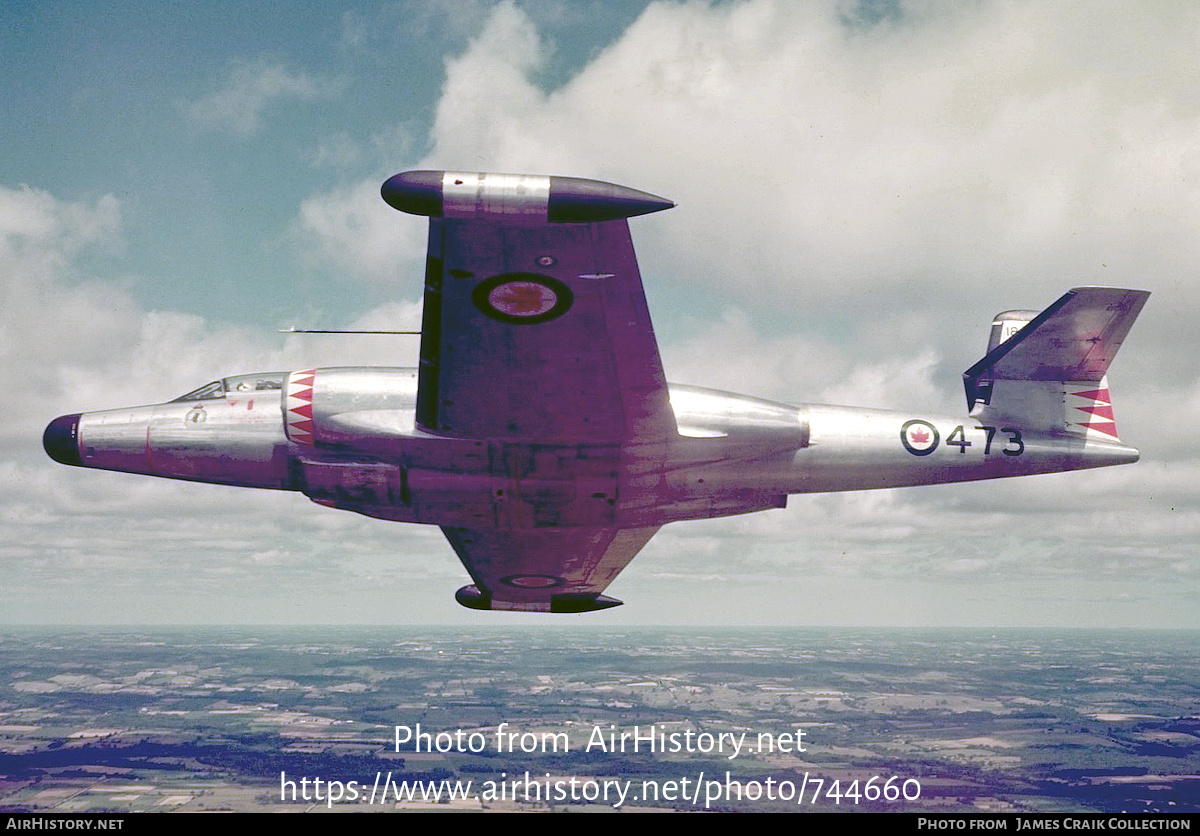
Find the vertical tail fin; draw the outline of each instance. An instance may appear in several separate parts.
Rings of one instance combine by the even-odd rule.
[[[969,410],[985,419],[1011,422],[1024,427],[1082,435],[1086,439],[1117,440],[1117,431],[1106,376],[1107,369],[1149,295],[1147,291],[1094,287],[1073,288],[1039,314],[1026,311],[1009,311],[995,317],[987,355],[963,374]]]

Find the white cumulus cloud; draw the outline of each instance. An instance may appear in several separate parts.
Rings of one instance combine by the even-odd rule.
[[[340,83],[301,72],[293,72],[279,64],[259,60],[237,63],[232,66],[226,79],[220,88],[197,99],[186,106],[186,113],[192,121],[204,128],[226,130],[243,137],[255,134],[263,128],[265,113],[274,103],[289,99],[303,101],[328,97],[340,88]]]

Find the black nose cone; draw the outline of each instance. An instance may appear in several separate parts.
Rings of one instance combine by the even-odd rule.
[[[51,458],[62,464],[78,466],[82,465],[78,442],[78,427],[80,414],[61,416],[53,420],[47,427],[44,433],[43,440],[44,449]]]

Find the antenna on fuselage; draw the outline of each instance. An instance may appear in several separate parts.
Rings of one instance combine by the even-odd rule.
[[[367,335],[420,335],[421,331],[376,330],[348,330],[326,329],[299,329],[294,327],[290,327],[286,329],[278,329],[278,333],[293,334],[344,334]]]

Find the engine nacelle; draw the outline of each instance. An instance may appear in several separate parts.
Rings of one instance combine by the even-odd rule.
[[[292,371],[285,379],[282,396],[285,433],[302,450],[353,448],[356,452],[369,453],[364,447],[377,446],[411,432],[414,426],[413,412],[417,383],[416,369],[352,367],[336,367]],[[387,453],[386,446],[378,452]]]

